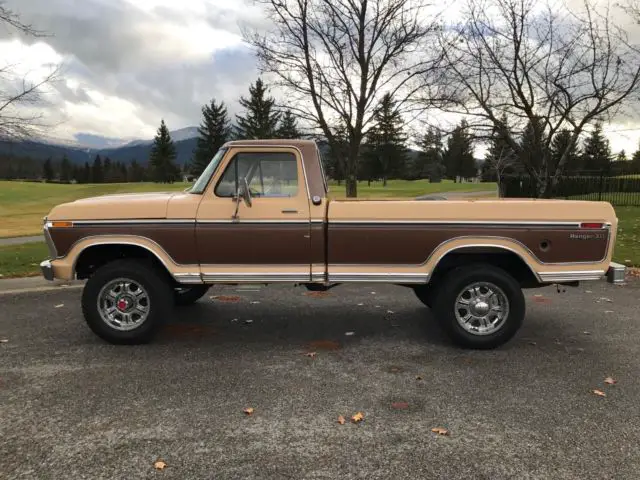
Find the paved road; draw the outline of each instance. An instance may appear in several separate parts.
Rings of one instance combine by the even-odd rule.
[[[36,294],[0,295],[0,337],[9,341],[0,345],[0,478],[76,479],[123,478],[220,479],[438,478],[517,479],[640,479],[640,324],[636,310],[640,284],[618,287],[598,282],[560,295],[552,288],[527,292],[529,315],[521,332],[507,347],[487,352],[460,350],[451,346],[409,290],[391,286],[335,288],[327,298],[311,298],[298,288],[275,287],[239,292],[230,286],[211,293],[240,297],[238,304],[209,299],[179,312],[153,345],[123,348],[102,343],[86,329],[80,314],[78,289]],[[351,415],[359,411],[366,416],[361,424],[338,425],[337,415]],[[169,466],[162,472],[153,471],[152,463],[160,456]],[[452,435],[440,438],[431,432],[432,427],[447,427]],[[602,380],[612,374],[619,384],[605,387]],[[591,394],[593,388],[605,390],[606,399]],[[256,408],[251,418],[241,413],[244,407]],[[407,402],[407,408],[393,408],[394,402]],[[315,360],[303,354],[310,351],[318,352]]]
[[[12,245],[16,245],[30,243],[43,242],[45,241],[44,236],[40,235],[35,236],[28,236],[5,238],[0,238],[0,246]]]

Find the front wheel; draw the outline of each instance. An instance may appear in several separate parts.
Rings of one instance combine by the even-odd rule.
[[[513,277],[503,270],[489,265],[476,264],[457,268],[449,272],[441,281],[441,287],[434,302],[436,316],[446,331],[455,343],[467,348],[486,349],[498,347],[512,338],[521,326],[525,315],[525,300],[519,284]]]
[[[163,321],[170,313],[173,305],[171,285],[164,274],[146,263],[135,260],[118,260],[107,264],[97,270],[89,279],[85,285],[82,296],[82,310],[86,321],[91,330],[102,339],[114,344],[136,344],[149,342]]]
[[[194,285],[187,287],[178,287],[174,289],[174,294],[175,304],[178,306],[183,306],[190,305],[198,301],[201,297],[205,295],[210,288],[210,285]]]

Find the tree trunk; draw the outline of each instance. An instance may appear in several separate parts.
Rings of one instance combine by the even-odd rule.
[[[350,174],[346,177],[345,181],[346,189],[346,196],[349,198],[353,198],[357,197],[357,179],[355,175]]]
[[[383,187],[386,187],[387,185],[387,178],[385,175],[383,178]]]

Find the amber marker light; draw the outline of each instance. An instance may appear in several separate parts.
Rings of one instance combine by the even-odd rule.
[[[69,221],[51,221],[50,224],[51,228],[66,228],[71,227],[73,226],[73,222]]]

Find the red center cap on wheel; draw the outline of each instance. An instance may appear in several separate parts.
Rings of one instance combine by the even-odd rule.
[[[118,310],[123,311],[127,309],[129,304],[128,303],[127,299],[123,298],[122,298],[117,301],[117,305]]]

